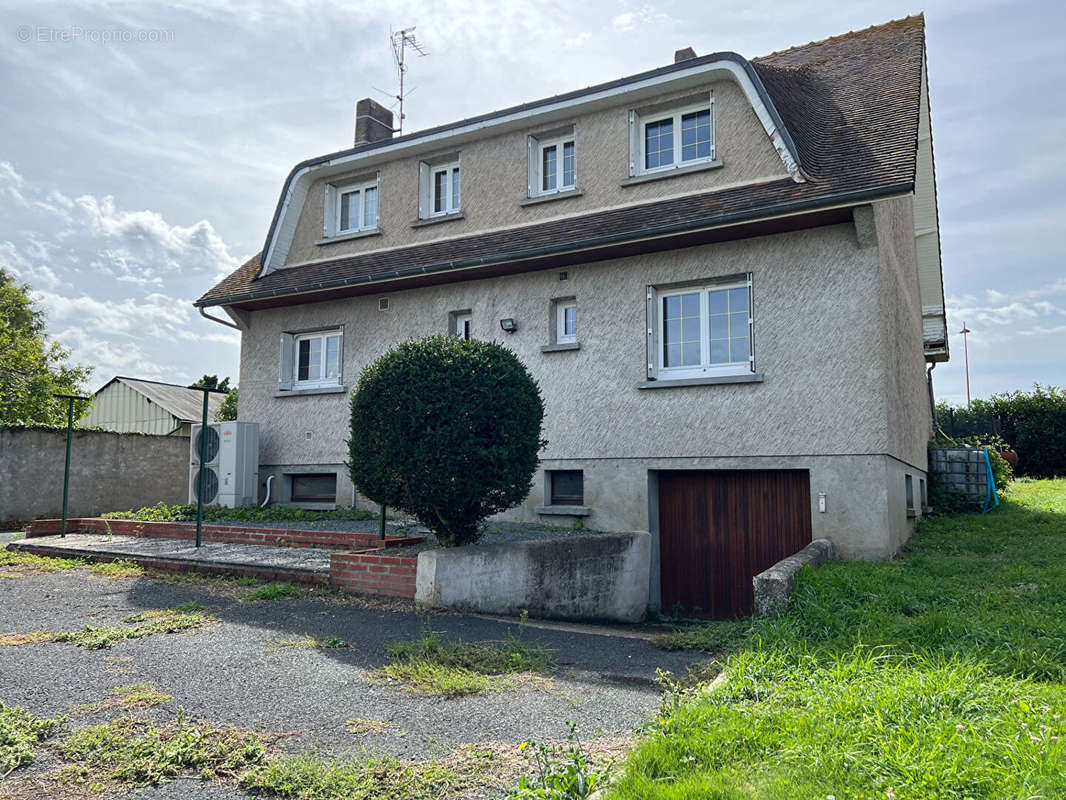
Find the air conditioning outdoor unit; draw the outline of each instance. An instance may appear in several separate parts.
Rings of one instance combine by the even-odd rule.
[[[209,424],[206,429],[206,448],[204,464],[204,504],[231,507],[255,505],[258,499],[258,423],[242,422],[222,422]],[[189,501],[196,504],[198,497],[200,463],[201,425],[197,424],[191,427]]]

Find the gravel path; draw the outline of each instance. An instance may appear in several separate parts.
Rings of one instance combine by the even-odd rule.
[[[656,667],[681,673],[696,660],[691,654],[665,652],[640,639],[526,627],[524,638],[551,649],[559,670],[546,685],[451,700],[420,696],[371,676],[386,661],[385,642],[418,637],[424,622],[414,613],[350,602],[310,599],[240,602],[198,588],[143,579],[107,580],[84,570],[0,580],[0,632],[77,630],[85,625],[114,624],[130,613],[198,601],[220,620],[199,631],[120,642],[111,649],[92,651],[64,644],[39,644],[0,648],[0,700],[50,717],[75,705],[102,701],[116,686],[147,680],[175,698],[155,712],[166,718],[182,706],[191,717],[268,732],[292,734],[281,745],[289,752],[315,751],[338,756],[370,750],[416,759],[444,757],[464,743],[492,742],[516,745],[527,738],[563,739],[567,720],[574,720],[583,736],[623,737],[653,714],[660,700],[653,683]],[[433,629],[466,641],[501,640],[519,629],[508,622],[446,613],[428,618]],[[229,789],[182,782],[136,796],[160,800],[173,797],[231,798],[240,796]],[[275,640],[302,636],[338,637],[353,644],[345,649],[278,647]],[[355,717],[389,722],[381,733],[352,735],[344,724]],[[91,724],[100,720],[76,715],[69,725]]]

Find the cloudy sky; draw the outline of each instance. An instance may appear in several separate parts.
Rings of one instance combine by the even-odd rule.
[[[285,175],[296,161],[351,145],[354,100],[394,88],[387,29],[415,25],[430,55],[411,64],[408,131],[663,65],[678,47],[690,45],[699,53],[730,49],[751,57],[924,10],[882,0],[775,2],[738,0],[635,3],[618,0],[511,2],[506,0],[367,3],[195,3],[0,2],[0,264],[33,286],[55,337],[96,370],[92,389],[116,373],[186,383],[206,372],[237,376],[238,342],[235,332],[201,319],[190,305],[214,280],[259,250]],[[956,0],[925,5],[946,288],[952,332],[968,324],[975,396],[1043,383],[1066,385],[1066,281],[1060,236],[1066,221],[1066,117],[1060,97],[1066,78],[1062,41],[1066,3]],[[957,402],[965,399],[961,337],[952,336],[953,360],[935,371],[938,396]]]

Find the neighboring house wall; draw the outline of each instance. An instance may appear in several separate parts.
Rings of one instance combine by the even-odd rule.
[[[75,430],[72,441],[68,514],[72,517],[87,517],[110,511],[136,508],[161,502],[169,504],[186,503],[188,498],[189,438],[176,436],[158,436]],[[65,435],[63,431],[0,427],[0,523],[59,517],[62,511],[63,479],[65,456]]]
[[[349,391],[363,366],[405,339],[448,331],[450,311],[472,310],[474,337],[502,341],[525,362],[541,386],[546,406],[544,468],[584,469],[588,528],[655,531],[655,472],[664,469],[809,468],[815,536],[833,539],[844,557],[887,557],[912,530],[903,498],[904,473],[924,477],[927,421],[920,321],[917,317],[913,235],[904,223],[910,200],[880,204],[858,215],[858,225],[846,224],[569,267],[565,282],[555,270],[391,293],[389,311],[379,311],[376,295],[253,312],[242,342],[240,419],[264,422],[260,441],[261,475],[318,469],[338,472],[338,503],[348,503],[352,492],[345,465],[348,430],[348,394],[278,396],[279,335],[284,331],[344,326],[343,371]],[[646,378],[646,287],[745,273],[753,274],[755,359],[762,382],[638,390]],[[579,350],[546,353],[552,299],[577,297]],[[524,505],[506,514],[507,518],[568,525],[572,519],[540,515],[534,509],[546,503],[539,474]],[[519,331],[507,336],[498,326],[504,316],[516,319]],[[817,511],[817,494],[827,494],[827,512]]]
[[[477,233],[501,227],[517,226],[608,208],[788,177],[788,172],[739,86],[731,81],[717,81],[700,87],[639,102],[638,109],[679,98],[715,95],[715,155],[723,167],[624,187],[619,184],[629,177],[629,105],[623,105],[574,118],[576,158],[576,186],[584,195],[524,206],[519,203],[527,197],[527,136],[542,132],[539,128],[512,132],[445,149],[441,153],[460,151],[462,178],[461,205],[465,219],[414,228],[409,224],[418,218],[419,163],[425,156],[402,158],[368,170],[379,175],[379,216],[382,235],[318,245],[323,235],[323,211],[326,183],[343,184],[346,179],[335,177],[312,184],[296,230],[287,265]],[[352,177],[368,174],[366,168],[356,168]]]
[[[149,434],[167,435],[175,431],[181,423],[171,414],[145,396],[120,381],[114,381],[96,394],[88,414],[80,423],[87,427],[99,427],[118,432],[137,432]],[[188,429],[178,432],[188,436]]]

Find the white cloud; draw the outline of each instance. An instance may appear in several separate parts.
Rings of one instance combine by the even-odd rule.
[[[232,374],[239,338],[235,332],[216,327],[196,315],[191,302],[214,281],[233,270],[239,263],[209,221],[200,220],[188,225],[172,224],[156,211],[124,209],[114,197],[83,194],[73,197],[57,189],[33,184],[7,162],[0,162],[0,265],[31,286],[35,299],[45,311],[51,336],[73,351],[74,360],[96,367],[96,381],[119,373],[182,382],[212,371]],[[219,367],[220,355],[231,365]]]
[[[574,49],[579,48],[591,39],[592,35],[589,31],[582,31],[574,36],[564,40],[564,45],[569,49]]]

